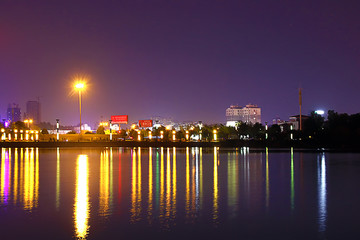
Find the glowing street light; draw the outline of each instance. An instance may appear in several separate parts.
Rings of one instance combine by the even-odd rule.
[[[190,131],[186,130],[186,139],[188,142],[189,138],[189,132]]]
[[[265,123],[265,131],[266,131],[265,135],[265,139],[268,139],[268,125],[266,121]]]
[[[164,136],[163,134],[165,133],[162,131],[160,131],[160,137],[162,141]]]
[[[3,127],[1,130],[2,135],[1,140],[4,141],[6,140],[6,135],[5,130]]]
[[[213,131],[213,135],[214,137],[213,136],[214,141],[217,141],[217,131],[215,128]]]
[[[85,83],[81,81],[75,83],[74,88],[77,92],[78,90],[79,98],[79,106],[80,122],[80,135],[82,130],[81,113],[81,95],[83,94],[81,94],[85,89]]]
[[[56,131],[57,141],[59,141],[59,125],[60,127],[59,123],[59,119],[56,119],[56,123],[57,121],[56,126]]]
[[[153,132],[149,131],[149,140],[153,139],[152,138],[152,133]]]
[[[176,134],[175,136],[176,132],[174,129],[172,132],[172,138],[174,142],[176,139]]]
[[[18,134],[17,136],[18,131],[16,128],[14,131],[15,135],[14,133],[14,140],[17,141],[18,139]]]
[[[106,127],[110,126],[109,125],[109,123],[107,122],[101,122],[100,121],[99,126]]]
[[[34,123],[33,122],[33,120],[31,119],[25,119],[24,122],[30,130],[30,124]]]
[[[138,135],[138,141],[141,141],[141,134],[140,130],[137,131]]]
[[[110,136],[110,141],[112,141],[112,120],[109,120]]]

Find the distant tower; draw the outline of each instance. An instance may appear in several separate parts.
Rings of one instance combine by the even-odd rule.
[[[7,110],[7,120],[11,121],[12,122],[22,121],[21,120],[21,113],[19,105],[14,103],[15,104],[9,104]]]
[[[41,105],[39,101],[27,101],[26,108],[26,118],[32,119],[35,124],[37,124],[41,122]]]

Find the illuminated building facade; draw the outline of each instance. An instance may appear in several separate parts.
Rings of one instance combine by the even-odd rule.
[[[22,121],[21,120],[21,112],[20,108],[18,104],[9,104],[7,110],[7,120],[8,120],[12,122]]]
[[[261,108],[260,108],[256,105],[249,104],[244,107],[239,106],[235,105],[231,105],[230,107],[226,109],[226,119],[227,121],[226,126],[230,126],[235,127],[236,123],[241,122],[249,124],[261,123]]]
[[[35,124],[40,123],[41,121],[41,106],[39,101],[27,101],[26,106],[26,118],[31,119],[32,119]]]

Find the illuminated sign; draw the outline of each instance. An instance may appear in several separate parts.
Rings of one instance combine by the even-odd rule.
[[[152,127],[153,125],[153,121],[151,120],[139,120],[139,127]]]
[[[128,115],[114,115],[116,116],[111,116],[111,119],[113,123],[122,123],[127,124],[128,122]]]

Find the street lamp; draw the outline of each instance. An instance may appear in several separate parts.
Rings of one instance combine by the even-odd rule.
[[[172,136],[174,142],[176,139],[176,131],[174,130],[172,132]]]
[[[214,141],[217,141],[217,131],[215,128],[213,131],[213,137]]]
[[[33,122],[33,120],[31,119],[26,119],[24,120],[25,126],[26,124],[29,129],[30,129],[30,124],[34,123]]]
[[[3,142],[4,141],[6,140],[6,135],[5,130],[3,127],[1,130],[2,136],[1,138]]]
[[[109,120],[110,136],[110,141],[112,141],[112,120]]]
[[[138,141],[141,141],[141,134],[140,130],[137,131],[138,137]]]
[[[83,90],[84,92],[85,88],[85,83],[83,82],[79,82],[75,83],[74,87],[77,92],[78,90],[79,96],[79,106],[80,122],[80,135],[82,130],[81,114],[81,94]]]
[[[56,123],[57,121],[56,125],[56,129],[57,141],[59,141],[59,119],[56,119]]]
[[[165,133],[162,131],[160,131],[160,137],[162,141],[164,136],[163,134]]]
[[[266,131],[265,135],[265,139],[268,139],[268,125],[266,121],[265,123],[265,131]]]

